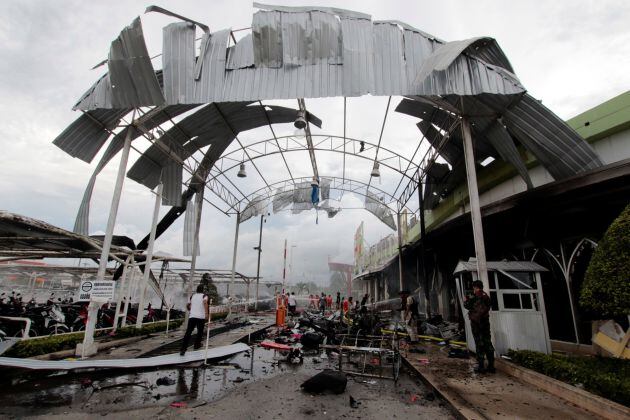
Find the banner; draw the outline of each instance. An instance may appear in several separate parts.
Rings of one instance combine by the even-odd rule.
[[[354,262],[355,268],[359,268],[358,272],[362,271],[360,264],[362,260],[363,251],[364,223],[363,220],[358,227],[355,233],[354,240]]]

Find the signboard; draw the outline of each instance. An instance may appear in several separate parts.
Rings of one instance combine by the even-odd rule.
[[[101,301],[106,302],[114,298],[115,282],[108,280],[97,281],[89,280],[82,280],[80,285],[78,301]]]

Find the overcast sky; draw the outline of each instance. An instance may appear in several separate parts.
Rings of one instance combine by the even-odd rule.
[[[1,2],[0,29],[0,145],[0,208],[32,217],[72,230],[82,193],[100,155],[90,164],[71,158],[51,143],[54,138],[80,114],[70,110],[78,98],[106,69],[89,70],[106,57],[112,40],[137,16],[141,15],[150,55],[161,53],[161,28],[174,20],[158,14],[142,15],[146,6],[156,4],[209,25],[211,30],[249,28],[254,10],[250,1],[119,1],[97,2],[75,1],[6,1]],[[340,7],[370,14],[374,20],[398,19],[447,41],[480,36],[494,36],[510,60],[519,78],[528,91],[565,120],[630,89],[630,1],[580,0],[544,2],[518,1],[318,1],[308,4]],[[361,221],[366,223],[366,238],[371,244],[392,231],[362,209],[362,199],[346,194],[341,202],[346,208],[333,220],[321,215],[316,226],[314,211],[294,215],[284,212],[270,216],[263,233],[262,277],[279,280],[282,273],[282,251],[285,237],[293,254],[293,281],[302,279],[323,281],[329,277],[326,258],[351,263],[354,232]],[[206,205],[202,213],[200,266],[230,269],[235,220]],[[131,180],[126,179],[115,232],[139,241],[149,230],[153,199],[150,191]],[[348,98],[348,136],[377,142],[387,102],[385,97]],[[413,118],[389,112],[382,144],[404,155],[411,155],[420,138]],[[90,233],[102,232],[105,228],[118,161],[116,157],[98,179],[92,201]],[[240,226],[237,271],[255,275],[259,220],[251,219]],[[323,129],[313,132],[342,135],[343,99],[307,100],[307,107],[324,121]],[[182,219],[157,241],[155,249],[175,255],[182,255]],[[341,176],[341,154],[317,154],[320,175]],[[258,160],[259,169],[273,182],[288,178],[278,157]],[[368,160],[348,159],[346,175],[367,183],[371,166]],[[250,164],[247,178],[233,180],[247,194],[263,185]],[[289,159],[294,176],[307,176],[311,173],[307,154]],[[393,191],[399,179],[396,173],[385,169],[375,186]],[[272,137],[268,128],[243,133],[239,138],[247,143]],[[278,135],[294,134],[295,129],[289,124],[275,128]],[[149,145],[141,138],[133,143],[142,151]],[[267,101],[295,107],[295,101]],[[277,1],[273,4],[302,5],[294,1]],[[130,165],[138,158],[138,152],[132,152]],[[393,98],[390,112],[400,99]],[[159,58],[153,66],[162,67]]]

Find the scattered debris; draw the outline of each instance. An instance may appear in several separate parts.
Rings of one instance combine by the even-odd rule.
[[[426,394],[425,393],[424,398],[428,401],[434,401],[435,399],[435,394],[432,392],[430,392]]]
[[[177,382],[175,380],[166,376],[157,378],[156,385],[161,386],[166,386],[173,385]]]
[[[326,369],[302,383],[301,386],[306,392],[315,393],[323,393],[327,391],[330,391],[336,394],[340,394],[344,392],[347,384],[347,377],[344,373],[332,370]]]
[[[306,348],[318,348],[320,344],[322,344],[324,338],[322,334],[312,332],[308,332],[300,336],[300,343]]]
[[[238,377],[232,380],[232,382],[236,383],[240,383],[245,381],[245,379],[239,376]]]
[[[448,356],[450,358],[457,358],[468,359],[469,357],[469,353],[467,349],[464,349],[455,347],[451,347],[449,351]]]
[[[426,354],[426,350],[422,348],[414,347],[415,348],[411,348],[407,351],[410,353]]]
[[[92,385],[93,389],[96,391],[114,388],[121,387],[132,386],[136,386],[148,389],[147,383],[146,381],[142,381],[140,382],[129,382],[113,384],[102,386],[98,386]]]
[[[349,396],[349,399],[350,407],[354,409],[358,408],[358,405],[361,404],[361,403],[356,400],[351,396]]]
[[[185,402],[172,402],[170,405],[170,407],[179,408],[185,408],[187,407],[187,403]]]
[[[294,364],[299,364],[303,363],[303,356],[301,350],[298,348],[295,348],[291,349],[287,357],[287,362]]]

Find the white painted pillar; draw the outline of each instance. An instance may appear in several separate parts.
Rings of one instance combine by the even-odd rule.
[[[464,153],[470,204],[470,209],[476,254],[477,266],[477,270],[480,280],[483,282],[484,290],[489,292],[489,283],[487,269],[487,265],[481,215],[478,189],[474,155],[470,125],[468,117],[463,116],[461,121],[463,138]]]
[[[228,304],[228,313],[231,313],[232,295],[233,297],[234,290],[235,274],[235,270],[237,255],[238,238],[240,223],[240,212],[237,212],[236,219],[236,223],[234,243],[233,256],[231,275],[230,288],[228,292],[229,301]]]
[[[132,290],[134,283],[136,273],[135,272],[135,260],[133,256],[132,256],[130,268],[131,271],[128,278],[127,294],[125,303],[121,325],[122,327],[126,326],[126,322],[127,318],[128,310],[131,303],[131,298]]]
[[[193,240],[193,244],[191,262],[191,268],[189,274],[189,280],[187,286],[187,294],[186,299],[189,299],[193,293],[193,284],[195,273],[197,255],[199,248],[199,236],[201,216],[203,202],[204,190],[202,185],[201,190],[197,192],[195,196],[195,226]],[[187,325],[190,314],[189,310],[186,310],[185,315],[184,325]]]
[[[399,269],[399,292],[404,289],[403,280],[403,274],[402,253],[403,239],[402,237],[403,233],[401,220],[402,221],[401,213],[399,212],[397,213],[398,235],[398,263]]]
[[[123,266],[123,272],[121,278],[119,279],[120,283],[116,304],[116,308],[115,313],[113,327],[113,333],[117,330],[118,326],[118,322],[121,316],[122,310],[121,312],[122,297],[124,296],[125,286],[127,286],[127,279],[129,263],[131,259],[130,255],[126,260]]]
[[[96,281],[103,281],[105,276],[117,214],[128,161],[133,130],[128,129],[125,139],[120,162],[109,214],[107,226],[100,257]],[[89,316],[80,353],[83,357],[91,356],[97,352],[93,335],[97,316]],[[131,120],[135,120],[135,109]],[[79,345],[77,345],[77,351],[79,351]],[[92,303],[90,303],[90,308],[92,307]]]
[[[264,220],[264,215],[261,215],[260,226],[259,236],[258,253],[257,265],[256,284],[256,299],[254,308],[256,312],[258,310],[259,290],[260,267],[260,263],[262,250],[261,246],[262,244],[262,232]]]
[[[163,188],[161,181],[157,188],[154,206],[154,209],[150,234],[146,255],[145,268],[142,283],[142,291],[139,300],[138,314],[136,322],[136,328],[141,328],[144,314],[144,306],[145,296],[149,282],[151,262],[152,262],[153,252],[154,245],[159,214],[160,205]]]

